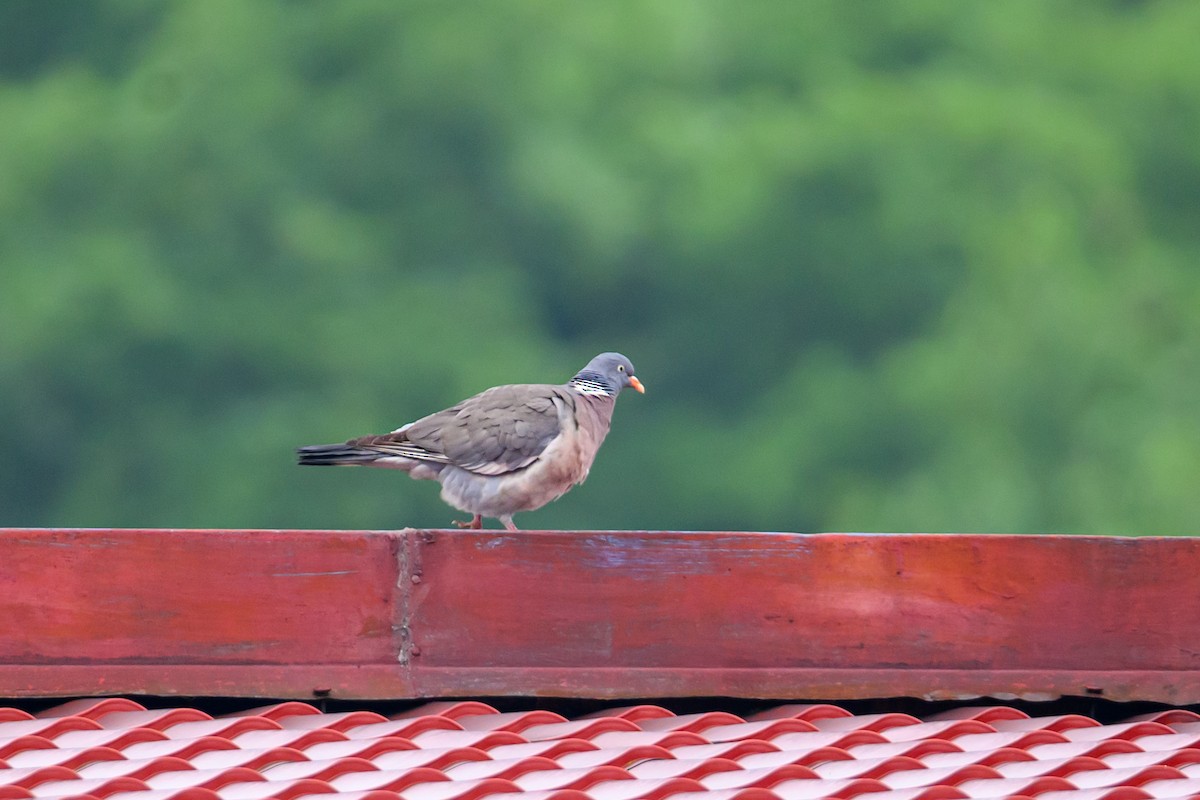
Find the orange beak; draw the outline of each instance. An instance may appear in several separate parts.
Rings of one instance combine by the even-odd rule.
[[[628,380],[631,387],[635,389],[639,393],[645,394],[645,389],[643,384],[637,377],[633,376],[629,376]]]

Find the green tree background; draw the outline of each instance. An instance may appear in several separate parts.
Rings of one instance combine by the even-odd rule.
[[[612,433],[586,485],[546,509],[516,519],[522,527],[692,529],[1200,533],[1200,3],[1107,1],[721,2],[440,2],[257,0],[7,0],[0,16],[0,525],[384,528],[445,525],[454,515],[427,485],[385,471],[297,469],[292,448],[391,428],[499,382],[562,382],[597,351],[620,350],[633,359],[649,393],[622,397]]]

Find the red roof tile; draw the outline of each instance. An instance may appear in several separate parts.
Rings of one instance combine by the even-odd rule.
[[[659,800],[684,793],[703,792],[704,788],[700,783],[692,779],[675,777],[675,778],[638,780],[610,780],[590,785],[586,791],[596,800]]]
[[[1087,741],[1118,740],[1122,739],[1133,740],[1146,736],[1169,735],[1175,732],[1171,727],[1153,722],[1135,722],[1114,725],[1098,726],[1087,728],[1082,727],[1064,731],[1063,735],[1070,741]]]
[[[1089,756],[1099,758],[1118,753],[1139,752],[1143,749],[1136,744],[1127,740],[1112,739],[1108,740],[1093,741],[1059,742],[1033,745],[1025,747],[1026,751],[1038,759],[1066,758],[1076,756]]]
[[[387,753],[408,751],[419,748],[413,741],[399,737],[384,737],[375,739],[363,739],[323,742],[309,745],[303,750],[307,757],[315,759],[355,756],[371,759]]]
[[[1042,800],[1149,800],[1150,795],[1143,790],[1133,787],[1119,787],[1117,788],[1095,789],[1086,789],[1066,791],[1049,791],[1038,796]]]
[[[339,726],[335,723],[319,728],[326,730],[342,730],[350,739],[373,739],[385,736],[406,738],[415,740],[426,734],[444,731],[463,732],[463,727],[453,720],[436,716],[424,716],[412,719],[404,719],[368,721],[355,724],[348,728]],[[476,734],[482,731],[471,731]]]
[[[207,750],[191,757],[191,763],[198,769],[221,769],[237,766],[260,770],[275,764],[299,761],[306,761],[310,758],[303,753],[292,748],[248,749],[235,749]]]
[[[591,742],[583,739],[572,737],[567,738],[534,741],[530,742],[497,746],[488,751],[492,758],[519,758],[533,756],[542,756],[558,759],[564,755],[583,752],[591,752],[598,753],[602,752],[598,746]],[[626,750],[613,751],[608,755],[627,751]]]
[[[674,777],[683,777],[701,779],[714,773],[734,771],[745,774],[745,769],[736,762],[726,758],[714,757],[716,758],[696,758],[688,759],[674,758],[645,760],[628,768],[628,772],[638,779]],[[811,773],[806,773],[803,777],[812,777]]]
[[[257,782],[244,782],[231,784],[221,787],[219,795],[222,800],[266,800],[270,798],[274,800],[292,800],[309,795],[333,794],[337,790],[328,783],[313,779],[302,779],[297,781]]]
[[[523,776],[515,781],[523,789],[537,790],[560,789],[572,789],[587,790],[599,784],[626,780],[635,781],[634,776],[626,770],[611,765],[585,768],[568,768],[544,771]],[[652,783],[653,779],[643,781],[647,786]]]
[[[505,731],[466,731],[456,730],[433,730],[411,736],[411,741],[421,748],[438,748],[473,747],[487,751],[499,746],[526,743],[526,739],[514,733]]]
[[[1077,714],[1067,714],[1054,716],[1032,717],[1024,716],[1017,718],[995,720],[990,724],[998,731],[1006,732],[1019,731],[1049,731],[1062,732],[1078,728],[1099,727],[1100,723],[1093,719]]]
[[[233,784],[248,782],[266,781],[265,777],[258,771],[243,767],[192,769],[164,772],[148,777],[146,781],[150,788],[159,789],[185,788],[195,786],[218,790]]]
[[[735,759],[744,769],[769,768],[788,765],[808,766],[851,759],[855,758],[845,749],[825,747],[813,749],[795,750],[777,750],[768,752],[754,753],[737,757]],[[701,749],[697,748],[678,748],[673,752],[678,756],[682,751]],[[742,745],[755,744],[754,740],[738,743]]]
[[[134,742],[120,747],[126,758],[149,758],[169,755],[187,759],[194,759],[204,754],[215,751],[225,751],[250,752],[246,750],[241,750],[228,738],[212,736],[201,736],[196,738],[182,739],[163,739]]]
[[[970,719],[966,720],[944,720],[891,727],[881,731],[881,735],[893,742],[935,739],[951,741],[966,735],[994,732],[994,728],[978,720]]]
[[[1150,751],[1123,753],[1116,753],[1104,756],[1101,760],[1107,765],[1115,768],[1122,767],[1147,766],[1158,764],[1183,768],[1189,774],[1196,764],[1200,763],[1200,749],[1189,748],[1173,751]]]
[[[370,759],[378,768],[386,770],[400,770],[424,767],[441,770],[457,765],[479,761],[490,761],[494,758],[483,750],[476,748],[429,748],[428,749],[398,750],[377,754]],[[309,752],[318,748],[314,747]]]
[[[786,765],[778,767],[713,772],[707,775],[693,775],[687,777],[696,777],[705,788],[715,790],[741,788],[771,788],[785,781],[798,780],[819,780],[819,776],[811,769],[796,765]]]
[[[811,723],[796,719],[767,720],[719,725],[700,730],[701,735],[713,742],[730,742],[754,739],[772,740],[779,736],[787,734],[813,732],[817,730]]]
[[[1068,742],[1067,738],[1059,733],[1049,730],[1034,730],[1030,731],[1010,731],[991,733],[968,734],[956,738],[954,744],[967,751],[976,750],[989,750],[1002,747],[1026,748],[1037,745]]]
[[[364,726],[380,724],[391,724],[386,718],[379,714],[367,711],[355,711],[342,713],[322,714],[294,714],[278,719],[278,726],[286,730],[299,730],[306,731],[318,729],[325,729],[348,733],[353,730]]]
[[[779,796],[769,790],[751,787],[738,789],[708,790],[704,792],[680,792],[672,795],[672,800],[780,800]]]
[[[637,746],[625,748],[604,748],[593,750],[564,753],[553,757],[565,768],[584,768],[596,766],[615,766],[627,769],[636,764],[649,760],[675,758],[682,748],[677,749],[674,754],[667,749],[657,746]],[[506,748],[496,748],[501,751]]]
[[[789,718],[810,721],[817,719],[843,717],[851,716],[850,712],[837,706],[829,704],[800,704],[792,703],[775,706],[748,716],[747,721],[757,721]]]
[[[837,798],[841,800],[871,793],[887,791],[889,787],[878,780],[858,778],[856,779],[821,780],[796,780],[788,781],[775,785],[771,790],[783,800],[812,800],[816,798]]]
[[[522,730],[521,734],[530,741],[543,741],[564,738],[574,738],[590,740],[607,733],[634,732],[640,731],[635,724],[625,718],[601,718],[599,719],[567,721],[533,725]]]
[[[536,726],[566,722],[565,718],[555,713],[546,711],[530,711],[528,712],[494,713],[459,717],[457,721],[460,727],[465,730],[476,731],[507,731],[519,733],[529,728]],[[636,729],[622,726],[622,729]]]
[[[356,757],[344,757],[331,759],[281,762],[260,768],[259,772],[269,781],[284,780],[294,780],[304,778],[312,778],[329,781],[347,773],[360,772],[379,771],[380,767],[370,761]]]
[[[22,788],[31,789],[42,783],[61,780],[70,780],[78,776],[75,771],[61,766],[47,766],[43,767],[13,768],[0,769],[0,785],[16,786]]]
[[[670,711],[662,707],[653,705],[628,706],[616,707],[584,715],[580,719],[591,719],[617,717],[635,722],[640,720],[675,716]]]
[[[921,722],[916,718],[902,713],[883,713],[857,716],[825,717],[813,721],[815,728],[823,732],[864,731],[881,732],[892,728],[909,726]]]
[[[47,749],[33,749],[14,754],[8,757],[6,766],[15,767],[32,767],[56,765],[78,770],[81,766],[104,761],[123,760],[128,757],[115,749],[104,747],[80,748],[57,748],[51,747]]]
[[[687,745],[699,745],[712,744],[709,740],[696,734],[682,731],[659,732],[647,731],[625,732],[617,732],[603,733],[590,740],[600,748],[615,747],[626,747],[651,745],[672,748]]]
[[[531,772],[563,771],[563,767],[553,760],[540,756],[505,759],[493,759],[464,762],[444,768],[443,772],[452,780],[461,780],[491,778],[501,778],[515,781],[522,776]]]
[[[25,736],[41,736],[51,739],[55,739],[68,732],[101,730],[101,726],[94,721],[80,717],[69,717],[42,719],[27,719],[5,722],[0,722],[0,740]]]
[[[120,711],[145,711],[145,707],[134,701],[123,698],[86,698],[66,702],[43,710],[35,714],[39,718],[53,718],[71,716],[77,716],[95,720],[107,714]]]
[[[1142,784],[1139,788],[1157,798],[1181,798],[1195,796],[1200,796],[1200,779],[1190,778],[1184,780],[1171,780],[1153,781]]]
[[[1028,751],[1015,748],[1002,747],[991,751],[984,750],[917,753],[913,756],[919,759],[928,767],[938,767],[961,766],[972,764],[980,764],[994,767],[1009,763],[1036,760]]]
[[[75,769],[79,776],[86,779],[105,779],[115,777],[130,777],[145,780],[162,773],[180,771],[193,771],[197,768],[186,760],[172,756],[165,756],[149,759],[129,759],[100,761]]]
[[[1200,731],[1187,731],[1198,724],[1183,708],[1106,723],[1081,715],[1033,716],[976,709],[932,715],[924,720],[904,713],[855,714],[835,706],[779,705],[744,718],[722,710],[676,715],[661,706],[625,706],[570,719],[549,711],[501,712],[477,700],[429,704],[390,719],[368,710],[325,713],[305,703],[284,703],[214,718],[199,709],[146,710],[116,698],[67,702],[31,719],[0,711],[1,725],[36,726],[44,735],[22,734],[0,743],[0,800],[67,798],[103,800],[289,800],[326,795],[335,800],[793,800],[861,797],[865,800],[952,800],[967,798],[1032,797],[1041,800],[1137,800],[1200,797]],[[395,735],[398,727],[419,724],[424,731],[411,739]],[[615,725],[621,730],[578,736]],[[444,745],[466,737],[473,745]]]
[[[1065,779],[1045,776],[1030,778],[995,778],[972,780],[960,784],[956,787],[972,798],[995,798],[1016,795],[1023,795],[1035,797],[1053,791],[1070,791],[1078,788]]]
[[[53,737],[53,745],[60,747],[85,747],[106,746],[121,750],[133,744],[168,740],[165,735],[158,731],[147,728],[135,727],[136,728],[107,730],[98,728],[94,729],[70,730]]]
[[[257,707],[229,714],[228,717],[241,717],[256,716],[278,721],[283,718],[295,716],[313,715],[321,713],[317,708],[309,704],[296,701],[288,701],[265,706]]]
[[[876,732],[863,729],[847,731],[826,731],[791,733],[783,734],[774,738],[771,743],[784,750],[799,750],[832,747],[847,749],[870,744],[885,743],[889,741]]]
[[[885,741],[851,744],[845,748],[851,758],[878,758],[903,755],[921,759],[934,754],[971,752],[965,750],[957,744],[941,739],[920,740],[891,742]],[[984,753],[1002,752],[1006,748],[1002,747],[996,750],[985,750]]]
[[[926,768],[922,762],[906,756],[893,756],[883,758],[839,760],[816,764],[812,768],[819,778],[828,779],[856,778],[861,777],[878,779],[897,771]]]
[[[51,748],[55,747],[54,741],[41,736],[29,735],[4,739],[0,739],[0,759],[9,759],[15,754],[35,750]]]
[[[346,735],[331,729],[323,728],[309,731],[301,730],[254,730],[234,735],[226,734],[227,738],[238,747],[265,749],[277,747],[291,747],[303,750],[315,744],[329,742],[340,742],[349,740]]]
[[[1070,777],[1076,773],[1089,770],[1107,770],[1109,765],[1099,759],[1084,756],[1063,758],[1012,762],[999,765],[996,769],[1003,777],[1016,778],[1044,776]]]
[[[419,767],[410,769],[391,769],[348,773],[330,781],[338,791],[358,791],[383,789],[402,792],[413,787],[430,783],[450,782],[450,778],[442,771],[426,767]],[[464,784],[469,781],[459,781]]]
[[[410,719],[429,716],[435,716],[452,720],[467,716],[475,716],[500,713],[495,709],[485,703],[474,701],[433,701],[402,712],[392,715],[391,719]]]
[[[114,729],[143,728],[160,731],[180,723],[213,719],[208,714],[193,708],[170,708],[172,709],[110,711],[95,718],[99,726],[110,730]],[[59,717],[58,720],[79,719],[79,717]]]
[[[518,786],[509,781],[492,778],[477,781],[447,782],[434,782],[421,784],[402,792],[400,796],[406,800],[474,800],[496,794],[501,794],[521,791]]]
[[[144,790],[149,788],[143,781],[129,777],[117,777],[113,778],[83,779],[70,779],[45,783],[33,788],[34,797],[54,797],[88,795],[102,800],[114,794]]]
[[[1139,737],[1132,740],[1137,747],[1146,750],[1170,750],[1200,747],[1200,733],[1181,733],[1177,734]]]
[[[118,792],[110,795],[109,800],[220,800],[220,796],[211,790],[197,788],[196,787],[179,790],[142,790],[127,792]]]

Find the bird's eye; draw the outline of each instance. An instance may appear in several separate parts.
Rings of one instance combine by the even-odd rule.
[[[618,370],[622,372],[624,372],[625,371],[625,367],[622,365],[618,365]]]

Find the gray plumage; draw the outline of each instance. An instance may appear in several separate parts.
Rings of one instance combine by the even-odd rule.
[[[474,516],[460,527],[481,527],[482,516],[498,518],[508,530],[516,530],[511,517],[516,512],[538,509],[585,480],[599,448],[608,432],[616,398],[625,386],[644,392],[630,361],[618,352],[597,355],[565,385],[523,384],[494,387],[441,411],[411,422],[390,433],[352,439],[343,444],[306,446],[298,449],[300,465],[358,465],[398,469],[417,479],[439,480],[442,497],[450,505]]]

